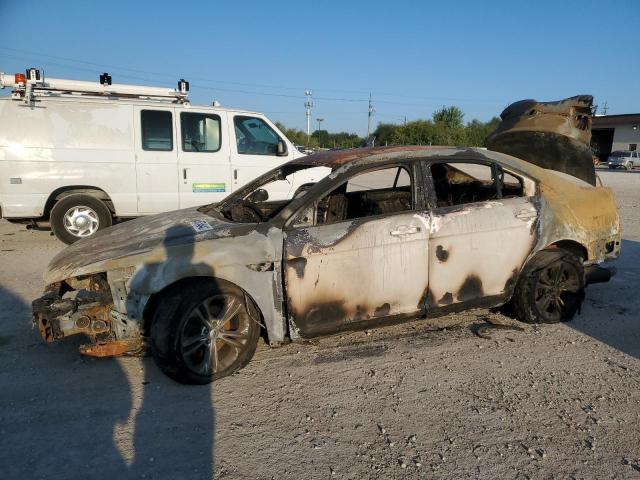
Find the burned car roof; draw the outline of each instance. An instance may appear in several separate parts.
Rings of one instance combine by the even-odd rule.
[[[389,147],[374,147],[335,151],[330,151],[317,153],[304,157],[290,161],[289,163],[297,165],[304,165],[323,166],[335,168],[353,161],[378,154],[400,152],[437,150],[451,148],[453,147],[397,146],[391,146]]]
[[[490,162],[498,162],[505,166],[519,171],[539,180],[548,179],[550,173],[570,173],[560,169],[555,169],[550,166],[540,165],[510,154],[478,147],[430,146],[411,145],[407,146],[372,147],[338,151],[321,152],[287,162],[285,165],[298,166],[321,166],[328,167],[334,170],[340,167],[350,164],[368,164],[383,163],[391,160],[410,157],[417,158],[444,158],[452,156],[472,160]],[[576,181],[587,181],[577,175],[573,175]]]

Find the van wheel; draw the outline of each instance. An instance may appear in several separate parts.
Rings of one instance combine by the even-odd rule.
[[[81,194],[73,194],[63,198],[56,203],[53,208],[50,215],[50,221],[52,230],[58,239],[67,244],[71,244],[83,238],[87,238],[93,235],[99,230],[111,226],[112,222],[112,216],[110,211],[106,205],[100,200],[89,195]]]
[[[517,319],[529,323],[554,323],[570,320],[578,311],[584,297],[584,268],[579,258],[565,250],[550,249],[538,252],[521,273],[513,297],[513,305]]]
[[[226,283],[219,283],[212,279],[208,280],[199,279],[197,283],[192,283],[171,291],[160,301],[150,329],[151,347],[156,363],[164,373],[178,382],[188,384],[205,384],[229,375],[245,366],[253,358],[260,332],[260,323],[249,313],[257,311],[241,289]]]

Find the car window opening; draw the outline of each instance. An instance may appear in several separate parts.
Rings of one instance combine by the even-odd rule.
[[[431,171],[437,203],[437,207],[445,207],[479,202],[505,198],[519,197],[524,196],[524,185],[521,179],[495,165],[464,163],[449,164],[445,163],[436,163],[431,165]]]
[[[413,209],[411,176],[405,167],[393,167],[371,171],[357,175],[338,187],[318,201],[315,206],[315,225],[335,223],[364,217],[408,211]]]

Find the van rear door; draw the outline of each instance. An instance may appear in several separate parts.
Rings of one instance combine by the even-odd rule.
[[[138,213],[143,214],[157,213],[179,209],[178,180],[178,172],[175,109],[171,107],[154,107],[134,106],[134,122],[136,133],[135,147],[138,202]]]
[[[185,109],[179,112],[179,174],[180,208],[202,205],[222,200],[231,190],[230,180],[231,176],[229,137],[227,130],[227,123],[226,112],[196,111],[192,109]]]

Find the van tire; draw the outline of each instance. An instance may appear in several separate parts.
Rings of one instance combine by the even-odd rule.
[[[51,229],[57,238],[66,244],[71,244],[83,238],[88,238],[94,235],[98,231],[108,227],[112,225],[112,216],[111,212],[104,202],[90,195],[82,194],[72,194],[64,197],[55,203],[51,211],[50,218]],[[74,208],[81,218],[78,224],[74,224],[70,219],[74,214]],[[81,229],[86,226],[86,230]]]

